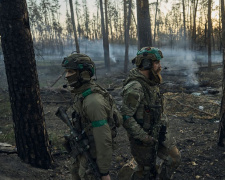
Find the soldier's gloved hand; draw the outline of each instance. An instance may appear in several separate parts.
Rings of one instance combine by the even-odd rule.
[[[158,142],[156,139],[148,135],[146,135],[144,139],[141,141],[145,144],[148,144],[153,145]]]

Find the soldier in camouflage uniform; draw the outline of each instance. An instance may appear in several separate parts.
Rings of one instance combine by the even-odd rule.
[[[160,73],[161,69],[160,61],[163,57],[162,53],[159,49],[151,47],[144,47],[138,52],[136,57],[132,60],[132,64],[136,64],[137,68],[131,70],[127,79],[125,80],[122,94],[123,98],[123,102],[121,110],[123,117],[123,126],[127,131],[131,148],[131,152],[138,165],[138,170],[134,172],[131,179],[138,180],[156,179],[156,178],[166,179],[170,179],[171,173],[172,173],[171,168],[176,168],[180,161],[180,155],[179,151],[173,143],[172,145],[166,136],[166,124],[164,120],[162,120],[162,98],[160,94],[159,87],[162,80]],[[156,159],[164,161],[164,166],[162,169],[156,168]]]
[[[74,95],[73,111],[74,111],[72,115],[74,127],[77,130],[81,132],[83,130],[86,134],[89,141],[90,151],[91,155],[96,162],[99,169],[101,175],[101,179],[106,180],[110,180],[109,171],[111,165],[112,155],[112,143],[116,133],[115,129],[119,124],[119,115],[112,98],[107,91],[95,83],[91,78],[94,74],[95,68],[94,62],[87,55],[83,54],[72,54],[63,59],[62,65],[66,70],[65,78],[67,79],[69,86],[73,89],[71,91]],[[73,180],[91,180],[95,178],[90,170],[86,160],[82,155],[80,155],[72,161],[72,166],[71,171]]]

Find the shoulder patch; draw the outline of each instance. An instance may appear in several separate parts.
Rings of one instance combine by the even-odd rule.
[[[123,100],[124,104],[130,108],[135,108],[140,102],[143,97],[143,90],[141,84],[137,81],[132,81],[126,85],[123,90]]]

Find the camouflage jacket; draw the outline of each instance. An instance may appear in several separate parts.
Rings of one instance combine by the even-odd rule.
[[[148,79],[137,70],[139,69],[132,69],[128,77],[124,83],[123,91],[122,94],[123,98],[123,102],[121,110],[123,117],[124,122],[123,127],[127,130],[129,138],[133,138],[133,139],[141,141],[148,135],[158,139],[159,130],[161,126],[161,115],[162,107],[161,98],[159,90],[159,85],[155,82]]]
[[[90,151],[94,160],[95,158],[101,174],[102,173],[107,173],[110,169],[112,154],[112,137],[113,139],[112,127],[116,125],[113,123],[112,118],[113,114],[112,109],[112,99],[106,90],[105,90],[93,82],[91,81],[88,83],[86,83],[79,88],[72,91],[74,94],[74,101],[73,108],[75,113],[76,119],[79,119],[78,123],[74,121],[75,126],[79,129],[85,131],[88,137],[90,145]]]

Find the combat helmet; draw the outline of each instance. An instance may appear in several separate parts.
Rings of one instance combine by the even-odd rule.
[[[66,68],[64,69],[69,69],[76,70],[77,74],[72,77],[66,79],[71,83],[69,85],[73,84],[73,87],[78,87],[82,85],[84,83],[90,81],[92,76],[94,76],[95,70],[95,65],[93,61],[92,61],[90,57],[84,54],[78,53],[73,53],[66,57],[65,57],[63,61],[62,62],[62,67]]]
[[[65,57],[62,63],[62,67],[66,68],[67,69],[79,70],[79,72],[88,71],[90,73],[90,77],[92,77],[94,75],[95,69],[95,65],[93,61],[92,61],[90,57],[84,54],[78,53],[73,53],[66,57]]]
[[[143,70],[148,70],[152,68],[152,62],[154,61],[158,61],[162,59],[163,58],[163,54],[162,54],[161,50],[157,49],[159,48],[151,47],[145,47],[141,48],[137,53],[136,56],[132,61],[133,64],[136,64],[136,67]]]

